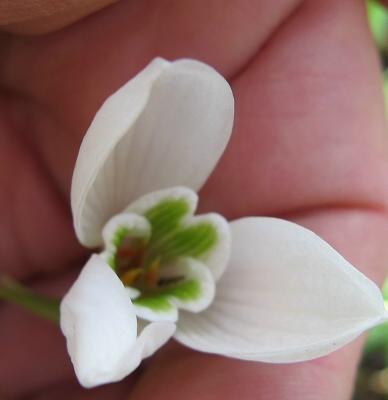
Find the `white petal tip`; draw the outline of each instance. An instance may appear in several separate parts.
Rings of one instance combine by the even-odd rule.
[[[197,190],[206,181],[222,154],[231,134],[233,122],[234,102],[230,86],[223,77],[211,67],[201,62],[187,59],[170,62],[157,58],[137,75],[106,100],[96,115],[83,140],[77,160],[72,180],[71,201],[76,233],[81,243],[89,247],[95,247],[101,244],[101,228],[112,215],[122,211],[130,202],[146,193],[172,186],[181,185]]]
[[[208,309],[197,315],[181,313],[175,338],[181,343],[198,350],[242,359],[275,363],[299,362],[324,356],[347,344],[365,331],[387,320],[387,312],[384,308],[381,292],[374,283],[357,270],[329,245],[312,232],[293,223],[273,218],[245,218],[232,223],[232,253],[230,263],[217,285],[216,299]]]
[[[68,351],[72,361],[77,376],[81,384],[86,387],[91,387],[120,380],[127,375],[127,359],[136,341],[137,329],[136,317],[128,293],[117,276],[101,257],[93,255],[82,270],[79,276],[69,291],[62,300],[60,310],[60,324],[62,331],[66,338]]]

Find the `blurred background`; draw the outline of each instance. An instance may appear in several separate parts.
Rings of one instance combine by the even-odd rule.
[[[353,400],[388,400],[388,322],[372,330],[369,335],[365,346],[362,360],[359,368],[355,394]],[[367,1],[367,7],[370,26],[375,42],[380,54],[382,70],[382,81],[385,99],[387,114],[388,117],[388,10],[383,7],[375,1]],[[383,295],[388,309],[388,278],[383,286]]]

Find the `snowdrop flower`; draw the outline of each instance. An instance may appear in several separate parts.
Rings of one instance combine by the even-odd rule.
[[[380,290],[324,241],[307,229],[281,219],[252,217],[229,222],[217,214],[195,215],[198,190],[207,179],[222,154],[230,136],[233,120],[233,96],[227,82],[209,66],[194,60],[165,61],[159,57],[107,100],[96,115],[82,143],[73,176],[71,199],[76,234],[82,244],[92,248],[101,247],[101,252],[92,256],[61,303],[60,321],[77,377],[83,386],[90,387],[122,379],[172,337],[182,344],[197,350],[247,360],[281,363],[296,362],[322,356],[346,344],[365,330],[385,320],[386,314]]]

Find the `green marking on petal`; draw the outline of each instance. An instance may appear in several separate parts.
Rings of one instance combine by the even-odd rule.
[[[201,295],[201,288],[199,282],[195,280],[188,280],[183,282],[173,285],[175,286],[164,287],[156,289],[151,294],[143,294],[138,298],[133,301],[134,304],[149,308],[156,312],[165,312],[170,310],[174,307],[169,303],[169,298],[176,298],[183,302],[189,302],[198,299]]]
[[[148,210],[145,214],[145,216],[151,224],[152,231],[152,235],[150,243],[159,241],[164,236],[178,227],[181,220],[189,211],[189,206],[185,200],[186,199],[165,199],[155,206]]]
[[[184,271],[175,270],[172,276],[167,276],[164,272],[177,261],[186,258],[198,258],[206,254],[216,246],[218,241],[218,233],[217,220],[211,216],[193,217],[192,212],[193,206],[188,198],[179,198],[165,197],[148,209],[142,208],[141,214],[147,221],[147,238],[127,226],[118,224],[109,232],[114,232],[109,239],[110,243],[106,257],[108,263],[115,271],[125,286],[130,286],[139,290],[141,294],[133,303],[157,311],[164,312],[176,308],[170,304],[170,297],[182,302],[189,302],[201,298],[201,285]]]
[[[190,257],[197,258],[209,251],[216,245],[218,239],[216,229],[210,222],[204,221],[187,227],[179,227],[168,234],[158,242],[154,242],[150,248],[153,254],[159,254],[164,262],[167,262],[175,259],[179,257]]]
[[[148,297],[141,297],[134,300],[133,301],[134,304],[137,305],[151,309],[156,312],[167,312],[171,311],[174,307],[171,305],[166,296],[159,296],[155,294],[155,295]]]
[[[215,227],[208,221],[203,221],[187,227],[181,226],[181,221],[189,212],[190,208],[185,199],[164,199],[158,204],[148,210],[144,215],[151,224],[151,237],[146,249],[145,265],[149,264],[156,257],[160,257],[162,262],[171,261],[178,257],[199,257],[207,252],[217,244],[217,232]]]
[[[107,260],[108,265],[114,270],[116,269],[116,264],[114,255],[110,255]]]
[[[198,299],[201,295],[201,288],[199,282],[195,280],[189,280],[176,285],[174,287],[162,289],[165,295],[171,296],[175,297],[184,302],[192,301]]]
[[[130,230],[128,228],[124,226],[120,226],[114,233],[111,240],[112,244],[117,248],[122,242],[125,237],[130,233]]]

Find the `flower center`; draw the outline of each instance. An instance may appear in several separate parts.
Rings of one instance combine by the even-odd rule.
[[[168,265],[183,257],[197,258],[212,249],[217,241],[217,234],[215,228],[210,222],[205,220],[183,225],[182,221],[188,212],[188,206],[183,199],[165,199],[143,213],[150,226],[151,230],[149,237],[140,237],[124,226],[119,226],[114,235],[115,251],[112,255],[110,263],[124,284],[138,289],[142,291],[176,283],[185,278],[180,274],[173,276],[164,276],[163,271],[164,266]]]
[[[128,236],[124,237],[116,252],[115,257],[116,272],[125,286],[129,286],[144,290],[147,289],[154,288],[163,283],[163,279],[159,279],[161,259],[160,257],[156,257],[151,260],[147,256],[147,242],[145,239],[135,238]]]
[[[155,287],[158,279],[158,272],[160,263],[155,259],[153,263],[146,262],[146,254],[149,236],[141,234],[139,237],[139,232],[135,232],[125,225],[125,220],[124,223],[118,225],[113,233],[111,240],[111,244],[113,248],[108,254],[107,260],[109,264],[116,273],[125,286],[130,287],[135,287],[140,289],[146,286]]]
[[[193,217],[192,208],[186,198],[163,198],[148,208],[142,207],[115,216],[105,227],[105,248],[103,253],[107,261],[125,286],[133,290],[132,295],[132,301],[136,306],[151,309],[156,312],[170,312],[178,304],[192,304],[196,302],[201,305],[205,304],[201,299],[206,292],[205,286],[207,281],[212,280],[211,274],[204,263],[207,258],[217,246],[219,239],[219,232],[217,226],[217,220],[211,215]]]
[[[114,258],[114,264],[119,277],[125,286],[129,286],[140,290],[149,294],[153,289],[165,287],[179,283],[186,278],[183,274],[172,276],[161,276],[161,266],[163,257],[160,255],[155,256],[147,245],[148,241],[144,239],[131,237],[130,235],[126,235],[122,240],[116,251]]]

